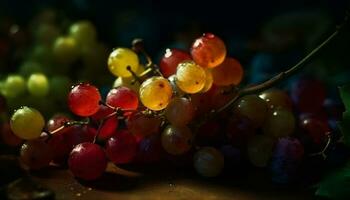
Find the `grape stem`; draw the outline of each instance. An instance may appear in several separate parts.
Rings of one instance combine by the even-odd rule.
[[[327,156],[325,152],[326,152],[329,147],[331,143],[331,138],[330,134],[326,135],[328,136],[326,145],[325,146],[320,152],[309,154],[309,156],[317,156],[321,155],[324,160],[328,157]]]
[[[61,126],[52,131],[44,130],[42,131],[46,133],[47,133],[48,138],[46,139],[48,140],[50,139],[52,135],[68,127],[76,125],[86,125],[90,123],[90,122],[89,118],[88,120],[82,121],[70,121],[66,122]]]

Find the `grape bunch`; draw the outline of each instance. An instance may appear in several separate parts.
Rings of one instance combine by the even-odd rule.
[[[104,173],[109,162],[118,165],[136,163],[141,164],[159,162],[187,155],[192,159],[191,163],[200,176],[213,177],[220,175],[222,171],[247,160],[253,166],[270,169],[272,180],[279,183],[286,183],[293,181],[304,158],[309,154],[323,154],[330,141],[331,128],[329,120],[333,114],[326,112],[326,94],[321,82],[309,79],[299,81],[289,92],[275,88],[258,93],[241,96],[239,85],[244,77],[244,69],[238,60],[228,54],[224,43],[217,35],[206,33],[194,41],[189,52],[177,49],[167,49],[157,66],[146,53],[142,40],[135,40],[131,48],[117,47],[110,54],[107,61],[109,71],[116,77],[112,88],[105,97],[92,83],[84,82],[73,85],[68,94],[67,105],[78,121],[61,114],[54,115],[47,123],[37,109],[25,106],[18,108],[13,114],[6,132],[21,140],[25,140],[20,149],[20,162],[29,169],[36,170],[52,164],[64,166],[68,164],[69,169],[75,177],[86,180],[98,179]],[[79,37],[88,40],[92,34],[83,32]],[[147,63],[142,63],[141,56],[146,57]],[[67,55],[72,56],[73,52],[61,51]],[[72,27],[72,34],[77,34]],[[64,40],[68,45],[70,41]]]
[[[18,25],[15,21],[10,23],[7,32],[1,34],[0,41],[5,40],[7,44],[2,44],[9,48],[8,52],[0,52],[0,71],[2,75],[0,77],[0,93],[6,98],[9,110],[14,110],[22,105],[26,105],[38,108],[47,117],[52,116],[55,112],[54,107],[61,104],[66,98],[70,86],[77,81],[85,81],[90,80],[94,83],[100,85],[104,84],[109,77],[112,78],[106,70],[100,70],[108,56],[108,51],[104,44],[98,40],[98,35],[95,27],[89,20],[71,21],[64,16],[60,16],[53,10],[47,9],[43,9],[43,11],[37,14],[33,19],[29,21],[27,26],[23,25]],[[68,109],[64,106],[59,106],[58,109],[63,110]],[[97,72],[101,76],[93,78]],[[3,35],[9,35],[8,38],[3,38]]]

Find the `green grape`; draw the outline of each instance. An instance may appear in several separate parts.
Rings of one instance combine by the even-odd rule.
[[[56,38],[53,48],[53,54],[55,58],[59,63],[70,64],[77,60],[77,59],[79,55],[79,49],[77,43],[75,39],[71,37],[61,37],[63,36]]]
[[[29,92],[34,96],[39,96],[37,97],[45,96],[48,94],[49,90],[49,82],[47,78],[44,74],[38,73],[34,73],[36,74],[32,74],[28,79],[27,85],[28,89]]]
[[[212,73],[210,69],[205,69],[206,76],[205,83],[204,87],[202,88],[201,92],[204,93],[210,90],[213,84],[213,77]]]
[[[47,45],[51,45],[60,34],[60,31],[58,27],[53,24],[45,23],[38,25],[37,31],[36,29],[35,32],[35,37],[37,42],[41,44]]]
[[[130,49],[126,48],[117,48],[109,55],[108,62],[108,66],[111,73],[116,76],[124,77],[128,77],[132,76],[132,75],[128,69],[128,66],[134,72],[138,71],[139,65],[139,61],[138,57],[136,53]]]
[[[260,94],[259,97],[265,100],[269,108],[273,108],[282,107],[292,110],[293,104],[292,106],[292,101],[291,99],[285,91],[276,89],[271,89],[266,91],[265,91]]]
[[[199,150],[199,151],[195,153],[194,158],[194,166],[197,172],[201,175],[205,177],[214,177],[220,174],[224,166],[224,158],[222,154],[219,151],[212,147],[204,147]]]
[[[12,116],[10,121],[11,129],[19,138],[28,140],[38,138],[41,134],[45,124],[44,118],[38,110],[25,106],[24,106],[17,110],[16,110]]]
[[[255,95],[249,95],[242,97],[238,102],[233,111],[237,114],[244,116],[248,118],[253,122],[256,127],[260,127],[263,123],[266,117],[266,116],[268,109],[266,102],[257,96]]]
[[[274,147],[274,143],[273,139],[267,136],[263,135],[255,135],[248,143],[247,149],[248,157],[249,159],[252,164],[258,167],[266,167],[272,155],[273,147]]]
[[[172,96],[172,88],[168,80],[164,78],[159,76],[160,77],[152,77],[143,82],[141,86],[140,85],[139,93],[140,99],[143,105],[148,108],[152,110],[161,110],[165,108],[166,108],[170,101]]]
[[[69,29],[69,35],[75,39],[78,43],[81,46],[88,45],[95,42],[97,33],[96,29],[92,23],[88,21],[80,21],[71,25]]]
[[[186,152],[191,148],[193,136],[191,131],[188,127],[184,126],[178,127],[170,125],[168,125],[164,130],[162,133],[161,138],[161,142],[164,149],[164,150],[170,154],[174,155],[178,155],[182,154]]]
[[[179,64],[177,68],[176,75],[176,83],[181,90],[187,93],[193,94],[194,93],[200,92],[204,87],[206,82],[206,73],[204,69],[192,61],[184,61]]]
[[[1,88],[1,92],[5,97],[12,98],[16,97],[24,93],[26,89],[26,83],[23,77],[19,75],[9,75],[3,83],[2,87]]]
[[[42,65],[39,64],[39,63],[32,61],[27,61],[23,63],[22,63],[19,68],[19,72],[22,76],[27,77],[31,75],[29,74],[36,73],[43,73],[44,71]]]
[[[268,112],[267,117],[263,125],[263,132],[268,135],[275,137],[283,137],[291,135],[294,131],[295,127],[295,122],[296,124],[295,118],[293,114],[288,108],[278,107],[273,109]]]
[[[64,76],[54,76],[49,80],[50,92],[50,96],[54,97],[55,99],[64,100],[66,99],[69,91],[72,84],[72,82],[68,77]]]

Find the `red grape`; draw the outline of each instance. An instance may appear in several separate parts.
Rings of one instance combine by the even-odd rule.
[[[107,159],[105,153],[101,147],[95,144],[91,143],[81,143],[74,148],[70,154],[68,162],[69,168],[72,173],[76,177],[86,180],[93,180],[99,178],[104,172],[107,166]]]
[[[317,145],[320,145],[326,142],[327,136],[329,134],[330,130],[327,120],[323,120],[315,117],[313,116],[303,116],[302,118],[301,116],[300,122],[299,124],[303,134],[307,137],[310,138],[313,143]]]
[[[158,118],[153,116],[148,116],[140,112],[135,112],[128,118],[126,122],[128,130],[134,135],[147,136],[158,133],[161,123],[161,119]]]
[[[182,97],[183,98],[178,97],[174,98],[173,98],[167,107],[165,111],[165,115],[167,119],[168,119],[170,123],[176,126],[181,126],[186,125],[193,119],[195,112],[194,107],[189,99]]]
[[[111,89],[107,96],[106,100],[107,104],[108,104],[114,107],[129,110],[136,110],[138,107],[138,97],[136,93],[132,90],[126,87],[122,87],[124,86],[116,88]]]
[[[30,169],[36,170],[39,169],[43,168],[49,165],[49,164],[52,159],[52,149],[50,145],[43,140],[41,139],[33,139],[35,140],[30,140],[23,144],[20,151],[20,160],[22,164],[23,164]]]
[[[325,88],[321,82],[317,80],[307,79],[302,79],[295,84],[293,85],[291,93],[292,93],[292,99],[300,112],[313,113],[315,113],[321,110],[326,96]]]
[[[213,67],[212,73],[213,77],[213,81],[215,85],[225,86],[232,85],[238,85],[241,81],[243,77],[243,70],[241,65],[236,59],[227,57],[220,65],[214,68]]]
[[[104,121],[104,122],[99,131],[98,138],[98,139],[103,140],[105,140],[113,136],[118,127],[118,118],[114,116],[115,117],[111,117]]]
[[[96,122],[97,122],[101,120],[114,112],[115,111],[111,108],[102,104],[99,105],[99,110],[94,114],[90,117]]]
[[[194,61],[198,64],[203,67],[208,67],[210,68],[215,67],[219,65],[224,61],[226,54],[226,48],[224,42],[218,37],[213,34],[209,33],[204,33],[203,36],[195,40],[195,41],[192,45],[191,50],[191,54]]]
[[[65,124],[65,123],[70,121],[70,120],[67,116],[60,114],[56,114],[58,115],[55,115],[47,122],[46,127],[49,132],[51,132],[59,128]]]
[[[191,60],[191,56],[187,52],[177,49],[166,49],[166,51],[160,62],[160,69],[163,76],[167,78],[172,75],[176,73],[177,65],[181,62],[185,60]]]
[[[134,158],[137,152],[137,148],[138,144],[137,145],[136,139],[131,133],[126,130],[122,130],[117,132],[115,136],[111,137],[106,143],[106,152],[107,156],[113,163],[118,164],[125,164],[131,162]]]
[[[75,85],[71,90],[68,95],[68,104],[71,111],[75,114],[83,117],[90,116],[96,113],[99,109],[99,103],[101,99],[101,98],[100,94],[98,90],[95,86],[85,83],[80,83],[82,84]]]

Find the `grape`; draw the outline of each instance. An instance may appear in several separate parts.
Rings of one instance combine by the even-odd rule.
[[[187,52],[177,49],[166,49],[164,56],[161,58],[160,65],[160,70],[164,77],[168,78],[170,76],[176,73],[176,70],[179,63],[185,60],[191,60],[191,56]]]
[[[192,145],[192,140],[193,136],[190,129],[186,126],[178,127],[170,125],[168,125],[162,133],[161,138],[162,147],[164,148],[167,153],[174,155],[179,155],[189,151]]]
[[[263,99],[264,99],[269,107],[269,108],[273,108],[282,107],[286,109],[292,110],[292,102],[290,98],[287,93],[281,90],[276,89],[272,89],[263,92],[258,96]]]
[[[98,111],[101,98],[100,94],[98,90],[95,86],[85,83],[80,83],[82,84],[75,85],[71,90],[68,95],[68,104],[70,109],[74,114],[85,117],[90,116],[94,114]]]
[[[295,118],[293,114],[290,110],[280,107],[273,109],[268,112],[266,119],[263,125],[263,131],[264,133],[274,137],[283,137],[291,135],[294,131],[295,127],[295,122],[296,124]]]
[[[157,134],[159,131],[161,123],[161,119],[157,117],[152,116],[148,116],[140,112],[134,112],[126,121],[127,127],[129,131],[133,134],[137,136],[143,136],[143,137],[155,134]]]
[[[59,128],[65,124],[65,123],[70,121],[70,119],[66,116],[61,114],[57,114],[53,116],[47,123],[46,127],[49,132],[51,132]]]
[[[50,146],[44,140],[38,139],[34,139],[36,140],[30,140],[23,144],[20,150],[20,160],[22,164],[23,164],[30,169],[37,170],[42,168],[47,167],[52,159],[52,150]]]
[[[77,59],[79,55],[79,49],[77,43],[75,39],[71,37],[58,37],[55,41],[53,48],[53,55],[57,62],[65,64],[70,64],[77,60]]]
[[[211,106],[211,98],[208,93],[211,91],[209,90],[210,91],[206,93],[202,93],[192,94],[191,97],[191,101],[195,109],[196,115],[198,117],[199,117],[211,111],[212,107]],[[213,85],[212,90],[214,87]]]
[[[242,116],[232,116],[234,117],[230,118],[227,124],[226,130],[226,134],[228,139],[234,146],[239,147],[245,146],[250,139],[254,136],[256,130],[255,129],[251,120],[246,117]]]
[[[49,79],[50,92],[50,96],[53,96],[55,99],[62,100],[67,97],[72,82],[68,77],[64,76],[54,76]]]
[[[127,87],[131,89],[136,92],[138,92],[140,87],[140,83],[137,81],[133,81],[135,80],[131,77],[124,78],[122,77],[118,77],[114,82],[112,87],[115,88],[120,87],[124,86],[122,87]]]
[[[137,54],[133,51],[127,48],[117,48],[109,55],[108,62],[108,66],[111,73],[116,76],[125,77],[129,77],[133,75],[129,72],[127,68],[130,67],[130,69],[134,72],[138,71],[139,65],[139,60]]]
[[[213,76],[211,70],[207,69],[205,71],[206,76],[205,81],[205,82],[204,86],[200,92],[204,93],[210,90],[213,84]]]
[[[136,93],[132,90],[126,87],[117,87],[119,88],[114,88],[110,90],[108,94],[106,99],[106,103],[116,108],[119,108],[127,110],[136,110],[138,106],[138,97]]]
[[[97,122],[103,119],[114,112],[114,109],[111,108],[102,104],[99,105],[99,110],[94,114],[90,117],[96,122]]]
[[[64,134],[63,132],[65,139],[66,143],[68,144],[71,149],[77,145],[81,143],[88,142],[92,142],[97,132],[98,131],[94,128],[88,125],[76,125],[72,126],[68,127],[70,128],[64,129]]]
[[[263,124],[267,114],[268,108],[264,100],[260,99],[258,96],[254,95],[248,95],[243,97],[242,97],[238,102],[235,108],[234,107],[234,112],[238,114],[246,117],[252,121],[255,126],[255,127],[259,127]]]
[[[22,76],[27,77],[31,75],[33,73],[43,73],[44,71],[42,65],[39,64],[39,63],[32,61],[26,61],[21,64],[19,68],[19,72]]]
[[[142,139],[139,143],[138,147],[138,151],[135,160],[142,163],[150,163],[159,161],[161,159],[161,155],[162,149],[160,140],[158,135],[156,135],[154,136],[146,137]]]
[[[52,162],[55,164],[60,165],[64,165],[73,147],[68,143],[67,142],[66,135],[65,135],[67,130],[62,130],[64,131],[60,131],[52,135],[48,141],[48,145],[52,148]],[[70,128],[65,128],[68,129]]]
[[[198,64],[203,67],[208,67],[210,68],[215,67],[221,64],[224,60],[226,56],[226,48],[224,42],[218,37],[213,34],[209,33],[204,33],[203,36],[195,40],[191,48],[191,54],[194,61]]]
[[[258,167],[266,167],[271,158],[274,145],[274,143],[273,139],[267,136],[261,135],[255,135],[248,143],[247,149],[248,157],[249,159],[252,164]]]
[[[2,124],[0,131],[2,141],[6,144],[10,146],[15,147],[19,146],[23,141],[12,132],[11,128],[9,123],[6,123]]]
[[[46,45],[52,45],[52,44],[57,37],[58,37],[60,33],[59,28],[52,24],[47,23],[43,23],[38,26],[37,30],[35,30],[35,36],[37,43],[43,44]]]
[[[295,179],[297,174],[297,170],[302,159],[304,154],[304,150],[302,145],[297,139],[293,138],[280,138],[277,142],[271,161],[272,180],[277,183],[287,183]]]
[[[169,122],[174,125],[177,126],[183,126],[188,124],[194,117],[195,111],[193,106],[190,100],[186,98],[182,97],[175,97],[177,98],[173,98],[167,107],[165,111],[165,115]]]
[[[176,75],[176,83],[181,90],[187,93],[193,94],[199,92],[204,88],[206,80],[206,75],[205,70],[196,64],[192,61],[184,61],[179,64],[177,68]]]
[[[23,77],[19,75],[8,75],[3,85],[0,92],[5,96],[11,98],[17,97],[18,96],[24,93],[26,89],[26,85],[25,81]]]
[[[225,60],[218,66],[212,69],[213,81],[215,85],[223,86],[234,85],[238,85],[241,81],[243,77],[243,69],[241,65],[236,59],[232,58],[225,58]]]
[[[95,42],[97,33],[96,34],[96,30],[94,26],[91,22],[87,21],[78,21],[70,26],[69,31],[69,35],[75,39],[78,43],[81,46],[88,45]]]
[[[311,79],[301,79],[293,85],[291,92],[291,97],[297,108],[300,112],[313,113],[315,113],[321,110],[325,99],[326,94],[325,89],[323,85],[320,81]]]
[[[219,86],[213,85],[209,91],[207,92],[208,96],[207,98],[210,98],[210,105],[211,109],[218,109],[225,105],[226,104],[237,94],[235,90],[232,90],[232,88],[227,86]]]
[[[104,172],[107,166],[107,161],[106,156],[104,152],[101,147],[95,144],[91,143],[81,143],[74,148],[71,153],[69,157],[68,163],[70,171],[72,172],[74,176],[86,180],[93,180],[99,178]]]
[[[28,78],[27,85],[28,91],[34,96],[42,97],[47,95],[49,91],[49,83],[47,77],[43,74],[36,73],[38,74],[33,74]]]
[[[199,150],[199,151],[195,153],[194,158],[194,166],[197,172],[201,175],[205,177],[213,177],[218,176],[221,172],[224,166],[224,158],[223,156],[219,151],[212,147],[204,147]]]
[[[138,145],[134,136],[126,130],[122,130],[117,132],[115,136],[111,137],[106,143],[106,152],[107,156],[113,163],[118,164],[124,164],[129,163],[133,160],[136,155],[137,151],[137,147]]]
[[[118,126],[118,121],[117,117],[113,116],[115,117],[111,117],[106,120],[101,127],[98,135],[98,139],[101,140],[106,140],[114,135],[116,130],[117,130]]]
[[[152,77],[143,82],[141,86],[140,87],[139,93],[142,104],[146,107],[152,110],[161,110],[165,108],[166,108],[170,101],[172,96],[172,88],[168,80],[162,77]]]
[[[33,139],[38,138],[41,134],[43,127],[44,129],[45,122],[43,117],[39,111],[33,108],[27,107],[28,106],[24,106],[15,111],[11,118],[10,125],[11,125],[11,129],[14,133],[16,135],[20,138],[23,139]]]
[[[231,172],[232,167],[236,167],[239,166],[242,161],[242,154],[241,150],[234,147],[230,145],[223,145],[222,147],[221,145],[220,151],[224,157],[225,162],[225,166],[230,167],[228,168],[231,173],[237,173],[236,171]],[[239,171],[237,172],[240,173]]]
[[[309,152],[313,152],[321,150],[327,141],[328,136],[330,132],[330,129],[328,123],[326,119],[320,119],[320,118],[313,115],[302,115],[300,118],[299,122],[299,126],[301,130],[300,137],[302,140],[304,144],[305,148],[305,150]]]

